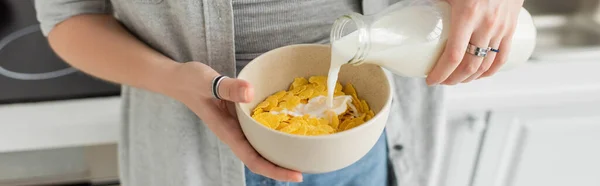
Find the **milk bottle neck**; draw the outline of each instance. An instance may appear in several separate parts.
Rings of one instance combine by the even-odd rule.
[[[401,1],[376,14],[370,15],[364,15],[356,13],[349,14],[339,17],[334,23],[330,35],[332,47],[343,50],[344,60],[347,60],[346,64],[353,64],[357,65],[366,62],[374,62],[371,53],[384,51],[391,48],[409,51],[414,49],[407,46],[433,42],[445,39],[444,28],[446,24],[444,12],[449,12],[450,9],[449,4],[441,1],[436,3],[432,3],[428,1]]]
[[[357,65],[362,64],[367,56],[371,44],[370,39],[370,34],[368,28],[368,24],[370,24],[368,20],[369,17],[356,13],[351,13],[338,18],[334,23],[332,29],[330,33],[330,37],[332,46],[342,38],[348,34],[356,34],[356,43],[356,51],[352,57],[345,63],[352,64]],[[347,33],[350,31],[351,33]]]

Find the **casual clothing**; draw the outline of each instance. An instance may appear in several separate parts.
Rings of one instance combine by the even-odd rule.
[[[321,0],[299,1],[273,0],[233,0],[234,28],[235,48],[237,63],[237,70],[239,71],[252,59],[263,53],[276,48],[288,45],[300,43],[316,43],[325,44],[329,42],[329,32],[335,19],[343,15],[353,12],[361,12],[361,0]]]
[[[181,103],[169,97],[138,88],[123,86],[123,121],[119,152],[121,181],[126,186],[211,186],[215,185],[236,186],[245,185],[244,165],[202,122],[197,116]],[[151,47],[176,61],[182,62],[191,61],[203,62],[222,74],[232,77],[236,72],[236,60],[234,20],[234,7],[231,1],[221,0],[36,0],[36,7],[43,32],[47,35],[55,25],[75,15],[105,13],[113,14],[127,29]],[[438,87],[428,87],[422,79],[406,78],[390,75],[394,89],[394,98],[388,123],[386,127],[386,135],[391,168],[394,174],[392,183],[404,186],[422,186],[433,183],[442,162],[436,159],[444,153],[439,150],[444,139],[438,135],[445,133],[442,89]],[[362,0],[362,12],[366,14],[375,13],[387,7],[391,0]],[[305,43],[324,42],[315,37],[315,40],[280,40],[285,42],[271,45],[248,52],[257,52],[277,46],[295,43]],[[402,150],[392,150],[395,145],[403,145]],[[325,12],[317,12],[312,15],[321,15]]]
[[[385,186],[389,185],[388,168],[386,138],[385,131],[383,133],[372,149],[363,157],[355,163],[345,168],[332,172],[321,174],[303,174],[304,181],[300,183],[295,183],[279,182],[251,172],[246,168],[245,170],[246,176],[246,186],[315,186],[319,185],[326,186]]]

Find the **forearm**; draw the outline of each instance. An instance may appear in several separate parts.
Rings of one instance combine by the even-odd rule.
[[[110,15],[92,14],[88,15],[82,15],[73,17],[59,24],[49,33],[48,38],[51,46],[56,53],[69,64],[78,69],[86,73],[104,80],[116,83],[123,84],[145,89],[156,92],[169,95],[173,85],[175,70],[179,64],[147,46],[138,40],[130,34]]]

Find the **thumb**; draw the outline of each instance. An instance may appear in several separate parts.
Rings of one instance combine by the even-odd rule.
[[[219,86],[219,96],[225,100],[231,101],[234,102],[249,102],[252,100],[254,92],[252,87],[249,82],[243,80],[231,78],[226,78],[221,81],[221,82]]]

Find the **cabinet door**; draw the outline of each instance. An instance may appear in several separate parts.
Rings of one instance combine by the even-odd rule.
[[[524,108],[519,110],[505,111],[495,111],[491,113],[489,123],[483,138],[483,145],[478,159],[475,173],[473,177],[473,186],[563,186],[567,185],[586,186],[600,186],[600,108],[599,103],[584,105],[577,105],[536,108]]]
[[[486,112],[482,111],[477,112],[470,112],[466,113],[450,114],[447,121],[448,126],[447,129],[448,132],[445,141],[445,152],[438,155],[443,156],[443,164],[440,168],[441,176],[438,182],[431,185],[440,186],[469,186],[472,177],[474,166],[476,161],[482,135],[485,124]]]

